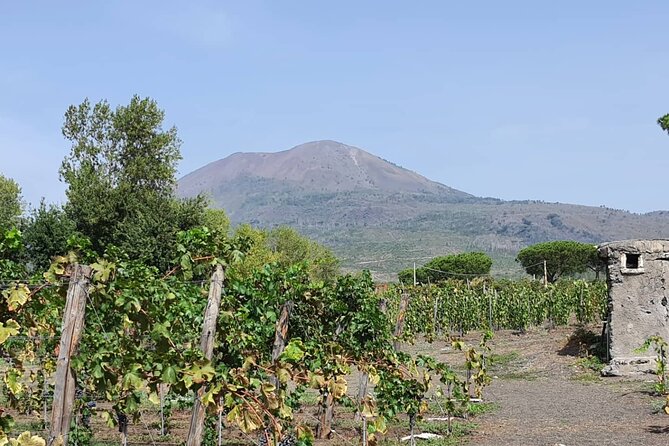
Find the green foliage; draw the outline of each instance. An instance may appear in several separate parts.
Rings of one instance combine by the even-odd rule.
[[[599,270],[602,265],[601,261],[598,257],[596,247],[590,244],[573,241],[552,241],[536,244],[522,249],[517,255],[516,261],[520,263],[528,274],[543,277],[544,273],[544,261],[546,262],[547,276],[548,282],[553,282],[562,277],[586,272],[588,269]]]
[[[17,280],[26,278],[27,273],[23,259],[24,248],[22,232],[14,227],[13,229],[5,230],[0,229],[0,281],[4,282]]]
[[[230,229],[230,220],[226,213],[223,209],[217,209],[207,208],[204,212],[204,216],[202,224],[207,227],[211,230],[218,233],[223,235],[227,235]]]
[[[77,230],[91,239],[95,252],[102,253],[107,247],[115,246],[132,258],[145,260],[150,264],[164,268],[171,255],[175,232],[201,225],[204,218],[205,201],[201,197],[181,202],[174,197],[176,164],[180,158],[180,142],[175,127],[163,130],[164,113],[153,100],[134,96],[127,106],[120,106],[113,110],[105,100],[92,106],[87,99],[78,106],[72,106],[66,111],[62,134],[72,143],[70,154],[63,161],[60,171],[61,178],[68,184],[65,211],[74,222]]]
[[[446,280],[450,278],[473,278],[489,274],[492,264],[492,259],[486,254],[482,252],[470,252],[437,257],[431,260],[421,267],[416,269],[416,279],[418,283],[434,283]],[[407,284],[413,283],[413,269],[407,269],[400,272],[398,275],[400,282]]]
[[[668,367],[669,361],[669,344],[660,336],[652,336],[646,340],[642,346],[637,350],[644,351],[653,346],[657,356],[656,361],[656,373],[659,381],[655,384],[655,388],[658,394],[663,395],[669,395],[669,371]],[[669,414],[669,405],[667,405],[664,410]]]
[[[405,362],[403,367],[391,368],[382,372],[379,383],[376,390],[378,396],[380,412],[389,418],[393,418],[399,415],[406,414],[415,421],[415,417],[427,410],[427,404],[425,400],[425,394],[428,390],[431,378],[429,374],[424,371],[418,369],[416,362],[409,358],[403,358]]]
[[[334,281],[339,271],[339,261],[329,249],[303,236],[293,229],[285,226],[269,230],[256,229],[248,225],[240,225],[235,232],[235,237],[243,237],[249,240],[251,247],[244,261],[234,267],[230,274],[242,277],[247,277],[257,270],[262,268],[266,265],[275,263],[285,269],[298,263],[305,262],[310,276],[313,280]]]
[[[18,225],[20,217],[23,211],[23,204],[21,194],[21,189],[15,181],[0,174],[0,230],[6,230]]]
[[[658,125],[663,129],[661,130],[668,132],[669,134],[669,114],[665,114],[657,120]]]
[[[75,232],[75,223],[68,217],[63,209],[55,205],[48,205],[42,200],[38,208],[32,211],[24,226],[23,237],[26,248],[26,262],[30,264],[33,270],[42,271],[47,270],[55,256],[67,254],[68,249],[68,240]]]
[[[432,340],[441,333],[456,332],[464,333],[474,330],[503,329],[514,329],[522,331],[532,326],[539,326],[548,321],[554,325],[567,325],[574,317],[580,324],[602,320],[606,312],[607,302],[606,283],[599,281],[589,282],[581,280],[573,281],[559,281],[546,287],[536,281],[516,281],[502,280],[494,281],[478,279],[469,283],[459,280],[451,280],[434,285],[392,287],[383,295],[388,299],[391,318],[397,314],[401,293],[407,291],[410,295],[409,306],[405,321],[404,335],[408,340],[417,335],[423,335]]]
[[[332,281],[336,276],[339,269],[339,262],[329,249],[303,236],[293,229],[287,226],[283,226],[269,231],[267,237],[267,244],[270,251],[279,254],[279,264],[289,265],[303,261],[309,262],[310,266],[310,273],[314,279],[319,280]]]
[[[70,236],[66,244],[78,252],[57,257],[42,279],[49,279],[48,286],[32,285],[24,270],[19,274],[6,263],[0,263],[0,274],[16,282],[3,291],[0,301],[0,338],[5,356],[12,359],[12,367],[1,371],[12,406],[25,412],[37,410],[44,382],[51,380],[55,366],[54,350],[62,319],[67,281],[59,280],[71,271],[71,262],[87,261],[93,272],[87,295],[87,329],[71,365],[83,390],[107,401],[98,412],[110,425],[118,422],[117,412],[138,419],[142,403],[160,403],[159,392],[169,384],[170,395],[185,400],[201,388],[201,401],[211,412],[225,411],[227,420],[246,432],[270,428],[278,438],[293,428],[298,439],[307,442],[314,436],[307,425],[293,425],[293,415],[307,386],[318,391],[321,406],[349,401],[346,378],[352,367],[368,372],[372,381],[378,384],[379,411],[371,394],[354,404],[369,421],[370,435],[386,431],[386,418],[409,414],[412,426],[427,406],[425,396],[435,375],[461,389],[452,391],[445,406],[465,406],[468,396],[462,384],[471,381],[454,376],[451,369],[427,357],[414,358],[393,352],[390,315],[383,312],[369,272],[335,277],[327,281],[313,279],[309,261],[288,265],[297,258],[310,255],[307,250],[284,264],[276,262],[252,269],[248,275],[226,273],[213,360],[205,360],[198,347],[206,300],[208,278],[213,266],[221,264],[231,273],[247,260],[255,232],[239,233],[232,240],[203,226],[175,234],[174,255],[164,270],[109,247],[103,257],[95,257],[88,237]],[[485,385],[483,350],[464,348],[472,385]],[[273,354],[277,323],[284,307],[293,304],[285,340],[288,346],[277,359]],[[24,249],[19,230],[2,233],[0,257],[7,259]],[[284,231],[273,240],[274,251],[265,246],[271,255],[308,246]],[[42,363],[38,376],[34,376],[36,362]]]

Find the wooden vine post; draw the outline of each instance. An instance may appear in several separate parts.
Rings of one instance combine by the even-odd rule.
[[[362,406],[365,398],[367,394],[367,390],[369,385],[369,373],[365,371],[361,371],[359,380],[357,400],[359,408],[356,412],[354,420],[357,422],[364,420],[364,418],[362,415]]]
[[[328,439],[332,432],[332,421],[334,417],[334,397],[333,392],[328,389],[327,393],[325,394],[325,398],[319,410],[319,421],[316,432],[316,439]]]
[[[403,333],[406,315],[408,309],[409,299],[409,293],[404,292],[406,293],[402,293],[395,327],[393,335],[394,335],[395,339],[393,343],[393,346],[396,351],[399,351],[401,343],[399,339]]]
[[[363,421],[363,446],[365,446],[367,441],[366,420],[362,415],[362,405],[365,397],[366,397],[369,384],[369,373],[366,371],[360,371],[360,377],[358,385],[358,393],[357,400],[359,408],[356,412],[354,420],[357,422]],[[384,315],[387,311],[387,300],[382,298],[379,302],[379,309]]]
[[[71,357],[76,353],[83,331],[86,301],[92,270],[89,266],[74,264],[67,293],[57,361],[55,379],[54,397],[51,416],[50,431],[47,442],[48,446],[60,444],[67,444],[72,414],[76,384],[76,378],[70,366]]]
[[[325,439],[329,438],[333,432],[332,428],[332,424],[334,417],[334,407],[335,401],[333,392],[327,384],[324,396],[325,396],[324,400],[321,403],[318,414],[319,421],[316,429],[316,433],[315,437],[318,439]],[[335,329],[335,336],[338,337],[343,332],[344,327],[341,321]],[[334,384],[337,378],[336,374],[330,378]]]
[[[213,352],[217,321],[219,313],[224,277],[224,272],[221,265],[217,265],[215,270],[211,278],[207,305],[205,312],[200,345],[201,350],[207,360],[211,360],[213,356]],[[201,398],[205,391],[204,385],[198,391],[195,398],[186,446],[200,446],[201,444],[204,431],[205,413],[205,408],[201,402]]]
[[[285,349],[290,315],[294,306],[294,301],[288,301],[281,307],[280,316],[276,323],[275,335],[272,353],[272,363],[276,363],[276,362]],[[277,395],[279,394],[280,388],[280,380],[275,376],[272,377],[272,381],[275,386]]]

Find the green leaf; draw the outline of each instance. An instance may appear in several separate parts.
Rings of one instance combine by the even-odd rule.
[[[93,263],[90,265],[93,271],[93,280],[99,282],[105,283],[109,281],[111,274],[115,267],[114,263],[112,263],[104,259],[99,259],[97,263]]]
[[[22,376],[21,372],[16,369],[12,368],[5,372],[4,380],[7,387],[14,396],[18,396],[22,391],[24,387],[20,380]]]
[[[172,366],[167,366],[163,371],[161,375],[162,380],[164,383],[171,384],[175,384],[177,381],[177,370]]]
[[[18,334],[20,328],[19,324],[15,321],[9,318],[4,325],[0,321],[0,344],[3,344],[10,336],[14,336]]]
[[[21,434],[15,439],[9,439],[11,446],[45,446],[46,443],[45,440],[38,436],[34,436],[28,431],[26,431]]]
[[[291,340],[282,353],[282,357],[287,360],[295,362],[301,360],[304,356],[305,352],[302,348],[302,342],[298,340]]]
[[[11,288],[6,290],[2,293],[5,298],[7,302],[9,311],[15,311],[17,310],[26,303],[30,296],[30,291],[26,284],[18,284]]]
[[[160,405],[160,399],[159,395],[155,392],[150,392],[148,398],[148,399],[152,404],[156,405]]]
[[[211,380],[215,375],[215,370],[211,365],[209,361],[199,361],[194,364],[188,369],[183,370],[184,379],[183,380],[187,387],[191,387],[192,383],[200,383]]]

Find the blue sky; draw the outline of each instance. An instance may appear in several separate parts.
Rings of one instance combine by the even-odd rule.
[[[58,181],[57,169],[70,147],[60,134],[64,112],[69,104],[106,99],[115,105],[127,103],[133,94],[153,97],[166,112],[167,123],[176,125],[183,141],[181,174],[238,151],[279,151],[310,140],[333,139],[362,148],[437,181],[474,194],[509,199],[538,199],[628,209],[636,213],[669,208],[666,173],[669,163],[669,138],[654,121],[669,110],[669,52],[667,32],[669,1],[504,1],[246,1],[232,2],[111,1],[107,2],[40,1],[3,2],[0,25],[0,173],[20,181],[27,202],[64,201],[64,185]]]

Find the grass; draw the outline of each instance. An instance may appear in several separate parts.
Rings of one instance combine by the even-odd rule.
[[[591,372],[586,372],[584,373],[580,373],[575,375],[570,378],[571,380],[580,382],[586,384],[591,384],[600,383],[604,380],[600,376],[595,374]]]
[[[516,351],[511,351],[503,354],[493,354],[489,357],[490,361],[488,372],[491,375],[497,376],[498,379],[513,380],[519,380],[534,381],[540,376],[535,371],[527,369],[523,369],[523,360],[520,354]]]
[[[493,354],[489,356],[490,364],[490,371],[493,372],[501,369],[510,365],[511,364],[520,360],[520,354],[516,351],[511,351],[504,354]]]
[[[668,397],[663,396],[663,397],[655,399],[652,400],[651,405],[651,409],[653,414],[665,414],[665,408],[668,403]]]
[[[499,375],[498,378],[509,380],[534,381],[537,380],[540,376],[536,371],[530,370],[523,370],[525,371],[510,372]]]
[[[499,404],[492,402],[483,402],[479,403],[468,403],[466,409],[467,410],[459,410],[450,415],[457,417],[463,417],[470,416],[474,417],[489,413],[499,409]],[[446,414],[443,410],[443,406],[439,404],[439,402],[432,400],[429,404],[429,414],[424,416],[425,418],[442,416],[446,416]]]
[[[600,357],[596,355],[586,354],[586,356],[580,358],[574,363],[577,367],[577,372],[570,378],[573,380],[585,383],[597,383],[602,382],[602,378],[600,374],[601,371],[605,366]]]
[[[599,373],[605,365],[602,361],[598,356],[589,355],[576,361],[576,365],[584,369],[589,370],[593,372]]]
[[[499,409],[499,405],[497,403],[489,402],[484,402],[480,403],[469,403],[468,405],[467,412],[472,416],[479,416],[488,413],[493,412]]]
[[[446,422],[434,422],[420,421],[416,424],[415,433],[429,432],[444,436],[441,438],[426,440],[418,440],[421,446],[458,446],[466,443],[466,437],[476,430],[478,426],[476,423],[468,422],[453,422],[452,425],[453,432],[449,435],[447,431],[448,427]],[[379,446],[406,446],[409,442],[402,442],[397,438],[387,436],[379,442]]]
[[[316,391],[305,391],[300,397],[299,402],[304,406],[317,406],[319,403],[320,396],[318,392]]]

